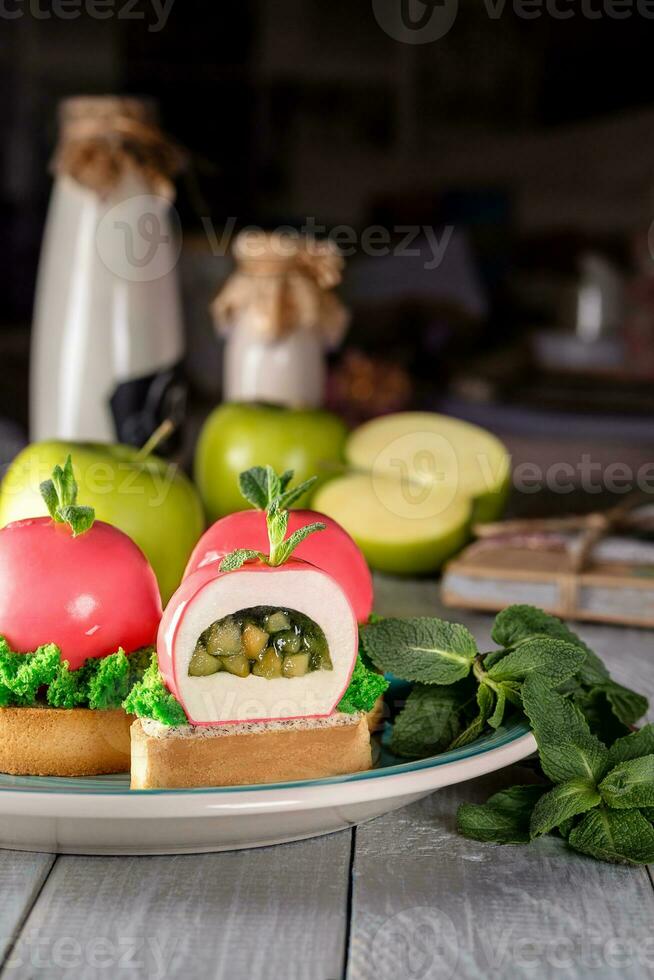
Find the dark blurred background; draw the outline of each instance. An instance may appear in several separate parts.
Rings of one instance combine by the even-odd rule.
[[[214,239],[252,222],[266,227],[315,221],[329,232],[344,224],[354,230],[342,295],[354,312],[345,348],[333,357],[330,402],[354,422],[381,411],[419,405],[444,410],[484,423],[507,439],[517,460],[529,457],[538,438],[540,458],[575,459],[590,446],[633,463],[649,458],[654,440],[654,295],[650,229],[654,186],[654,77],[650,67],[654,9],[592,0],[560,0],[557,11],[461,0],[454,23],[445,36],[425,45],[399,42],[379,25],[371,0],[244,0],[230,4],[175,0],[166,16],[145,0],[131,6],[118,0],[104,20],[75,2],[52,7],[7,2],[0,24],[0,252],[3,271],[0,299],[1,414],[24,428],[27,422],[27,367],[34,282],[50,186],[48,163],[56,140],[56,103],[70,94],[133,93],[157,98],[164,128],[190,150],[191,164],[178,183],[177,206],[185,233],[181,265],[188,347],[187,368],[198,412],[220,398],[220,352],[206,307],[230,269],[230,259]],[[397,246],[404,226],[428,227],[447,248],[435,266],[430,238],[417,237],[418,255],[367,255],[360,235],[372,225],[383,227]]]

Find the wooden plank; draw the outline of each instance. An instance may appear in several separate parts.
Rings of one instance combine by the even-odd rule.
[[[55,861],[55,856],[46,854],[0,850],[0,964],[5,962],[14,941]]]
[[[459,801],[483,801],[491,792],[513,782],[517,773],[507,772],[436,793],[417,804],[357,828],[353,872],[352,916],[347,980],[390,980],[409,975],[413,980],[496,977],[511,978],[586,977],[637,980],[654,975],[654,894],[646,870],[603,864],[568,850],[562,840],[550,836],[528,846],[497,847],[467,840],[456,835],[455,816]]]
[[[17,941],[6,976],[17,979],[35,976],[35,955],[42,974],[52,980],[83,977],[88,980],[120,975],[151,980],[174,976],[194,980],[246,977],[297,980],[325,980],[343,975],[351,834],[346,832],[310,841],[246,851],[194,856],[129,858],[60,857]]]

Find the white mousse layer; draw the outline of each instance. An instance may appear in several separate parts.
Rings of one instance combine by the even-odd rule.
[[[349,601],[334,579],[317,569],[285,570],[282,574],[253,572],[243,568],[210,581],[180,609],[169,625],[167,641],[173,652],[175,678],[180,698],[191,723],[202,724],[273,720],[327,716],[334,710],[347,687],[357,654],[358,637],[356,620]],[[252,675],[242,678],[224,671],[204,677],[188,676],[188,668],[199,636],[213,622],[243,609],[261,605],[285,608],[303,613],[319,625],[324,632],[333,666],[333,670],[316,670],[299,677],[269,679]]]

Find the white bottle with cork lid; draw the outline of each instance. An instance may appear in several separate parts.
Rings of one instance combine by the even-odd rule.
[[[182,316],[176,266],[181,246],[178,217],[172,206],[173,178],[181,162],[181,154],[159,131],[151,103],[136,99],[108,96],[67,99],[60,108],[60,140],[54,160],[55,179],[40,258],[32,338],[30,418],[31,439],[97,440],[141,445],[164,418],[172,416],[178,423],[185,403],[179,368],[184,349]]]
[[[213,310],[217,331],[226,337],[223,378],[223,393],[226,401],[258,401],[300,407],[318,407],[323,403],[326,377],[325,352],[341,341],[348,323],[348,313],[332,290],[340,280],[343,261],[331,243],[287,234],[248,230],[237,235],[233,251],[238,266],[214,301]]]

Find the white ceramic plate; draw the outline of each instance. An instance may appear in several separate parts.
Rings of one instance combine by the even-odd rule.
[[[129,792],[128,776],[69,779],[0,775],[0,847],[76,854],[149,854],[194,853],[255,847],[312,837],[340,830],[410,803],[435,790],[503,768],[532,754],[536,749],[535,740],[524,724],[515,722],[486,735],[466,747],[416,762],[400,762],[382,752],[377,768],[368,772],[333,778],[247,787],[184,790],[150,790]]]

